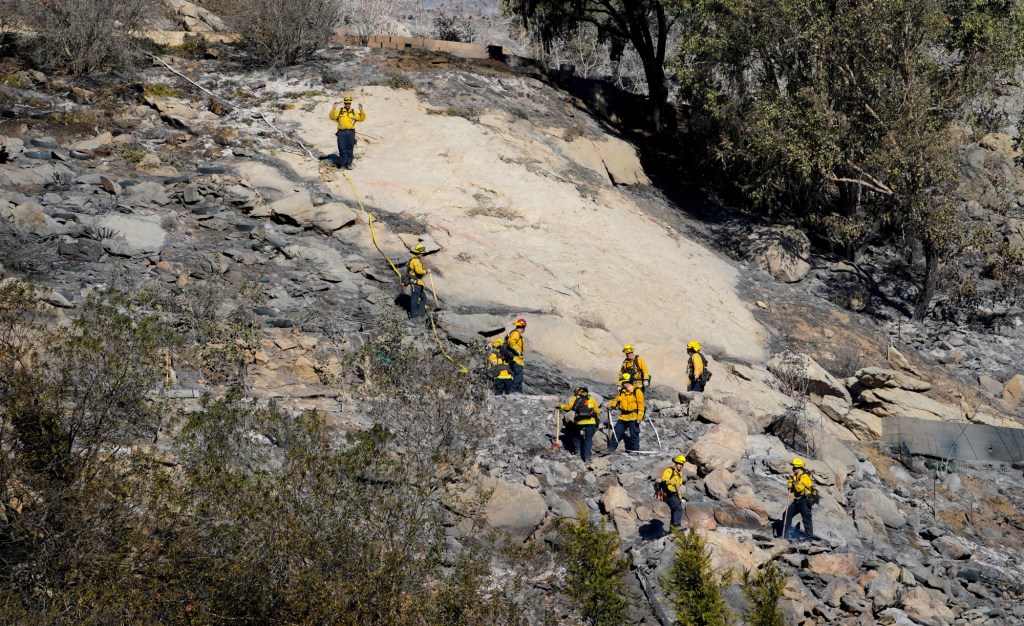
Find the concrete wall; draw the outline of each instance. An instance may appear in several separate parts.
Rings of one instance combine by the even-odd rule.
[[[942,421],[924,420],[905,417],[883,418],[883,442],[892,445],[905,444],[912,454],[969,462],[1010,463],[1024,461],[1024,429],[999,427],[960,421]]]
[[[330,42],[339,45],[362,45],[370,48],[387,49],[413,49],[448,53],[461,58],[476,59],[488,59],[490,46],[479,44],[444,41],[424,38],[393,36],[374,36],[363,38],[339,31],[337,31]]]

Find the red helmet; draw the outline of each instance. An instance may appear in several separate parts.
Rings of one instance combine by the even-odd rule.
[[[519,327],[526,327],[527,324],[525,319],[523,318],[519,318],[514,322],[514,326]]]

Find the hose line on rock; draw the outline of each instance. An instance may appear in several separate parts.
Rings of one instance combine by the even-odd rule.
[[[374,219],[373,215],[366,210],[361,201],[357,190],[355,184],[345,171],[342,170],[342,174],[348,182],[352,190],[353,195],[360,208],[367,217],[367,221],[374,245],[386,260],[397,276],[401,279],[401,273],[384,251],[380,247],[376,238],[373,223]],[[440,338],[432,312],[428,311],[427,314],[430,321],[435,340],[441,352],[448,360],[459,368],[460,373],[465,374],[469,373],[468,368],[454,359],[446,350]],[[436,303],[436,291],[435,293],[435,305]]]

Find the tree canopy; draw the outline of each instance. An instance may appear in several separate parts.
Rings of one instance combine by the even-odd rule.
[[[691,22],[677,59],[682,100],[691,107],[694,124],[710,147],[709,154],[753,205],[772,215],[802,222],[850,258],[881,239],[919,245],[927,264],[920,278],[915,318],[923,317],[938,283],[944,262],[973,242],[958,225],[957,157],[969,134],[978,129],[964,123],[975,105],[994,84],[994,79],[1020,63],[1024,10],[1017,0],[693,0]]]
[[[583,24],[591,24],[597,28],[600,37],[608,38],[612,44],[610,48],[612,55],[620,54],[626,44],[632,46],[642,60],[656,126],[660,127],[669,92],[665,69],[666,58],[669,53],[669,32],[685,12],[683,4],[675,0],[503,0],[503,11],[519,18],[526,29],[537,34],[543,43],[549,43],[556,37],[572,33]]]

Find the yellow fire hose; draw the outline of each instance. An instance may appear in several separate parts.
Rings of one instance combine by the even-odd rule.
[[[387,255],[380,247],[375,235],[373,224],[374,219],[373,215],[366,211],[359,197],[355,184],[344,170],[342,174],[348,182],[352,190],[353,195],[357,202],[360,208],[367,217],[367,221],[370,231],[373,244],[386,260],[397,276],[401,279],[401,273],[395,265]],[[427,311],[427,314],[430,321],[435,340],[441,352],[448,360],[459,368],[460,373],[464,374],[468,374],[469,370],[450,355],[445,348],[437,330],[436,324],[432,312]],[[439,305],[432,277],[430,275],[431,287],[435,302],[435,308]]]

